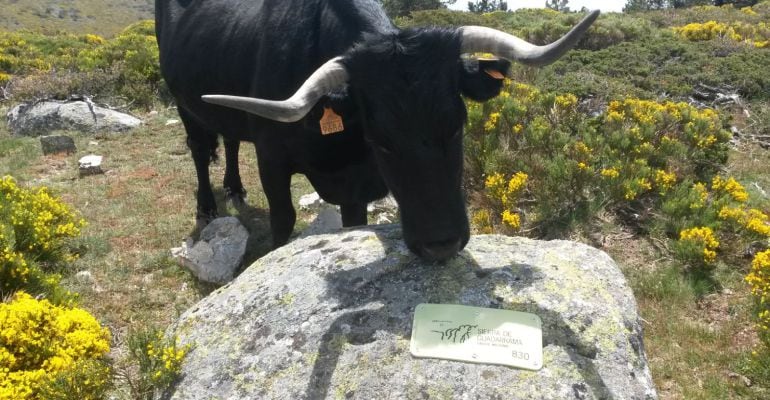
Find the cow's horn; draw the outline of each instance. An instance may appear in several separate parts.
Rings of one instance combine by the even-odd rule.
[[[491,28],[476,26],[466,26],[461,28],[462,38],[462,53],[491,53],[504,58],[521,62],[527,65],[540,66],[546,65],[556,60],[575,45],[600,14],[599,10],[593,10],[585,18],[560,39],[548,45],[542,46],[534,45],[512,35]]]
[[[202,100],[209,103],[225,106],[245,111],[266,118],[283,122],[296,122],[305,116],[321,97],[345,85],[348,79],[348,73],[338,57],[328,61],[316,70],[289,99],[281,101],[245,97],[221,95],[202,95]]]

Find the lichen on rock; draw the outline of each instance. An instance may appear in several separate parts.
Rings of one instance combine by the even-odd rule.
[[[230,284],[218,290],[183,315],[172,329],[183,343],[195,343],[183,365],[183,375],[168,399],[238,398],[243,399],[428,398],[543,399],[653,399],[657,397],[646,361],[635,300],[620,270],[605,253],[584,245],[563,241],[542,241],[491,235],[473,237],[462,253],[444,264],[425,264],[406,249],[398,225],[386,225],[302,238],[259,259]],[[501,366],[415,358],[408,351],[414,307],[431,302],[525,311],[539,315],[543,322],[544,368],[533,372]]]

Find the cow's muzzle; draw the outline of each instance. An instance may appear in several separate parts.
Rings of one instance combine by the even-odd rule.
[[[438,262],[445,261],[455,256],[463,247],[463,241],[459,238],[455,238],[441,241],[424,243],[419,243],[412,246],[412,251],[425,261],[434,262]]]

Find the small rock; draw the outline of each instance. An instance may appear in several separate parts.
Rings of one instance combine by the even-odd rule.
[[[80,283],[87,284],[91,284],[95,281],[90,271],[84,270],[75,274],[75,280],[79,282]]]
[[[150,111],[147,115],[151,117],[156,116],[160,113],[157,112],[159,111],[154,110]]]
[[[322,209],[321,209],[313,222],[301,233],[300,237],[304,237],[334,232],[342,228],[342,222],[341,215],[335,206],[327,205]]]
[[[70,154],[76,152],[76,147],[74,141],[71,137],[60,135],[52,135],[48,136],[41,136],[40,140],[43,154],[46,155],[62,153]]]
[[[753,182],[752,185],[763,197],[767,198],[768,196],[767,192],[756,182]]]
[[[91,146],[97,146],[100,144],[96,141],[89,141],[88,145]]]
[[[316,192],[304,195],[300,198],[298,203],[301,210],[308,210],[318,208],[322,206],[325,202],[321,199],[319,194]]]
[[[247,242],[249,235],[245,227],[234,217],[224,217],[216,219],[207,225],[201,233],[200,241],[194,243],[189,239],[179,248],[171,250],[173,256],[185,267],[189,269],[200,280],[211,283],[224,284],[232,280],[239,267],[246,249]]]
[[[170,119],[166,121],[165,126],[171,126],[176,125],[180,123],[180,121],[176,119]]]
[[[101,167],[103,156],[90,154],[79,159],[79,168],[80,176],[92,175],[104,173]]]
[[[747,387],[751,387],[753,384],[753,383],[749,378],[745,376],[741,376],[741,379],[745,386]]]
[[[389,195],[374,202],[368,204],[367,209],[368,212],[387,212],[394,213],[398,212],[398,205],[393,196]]]

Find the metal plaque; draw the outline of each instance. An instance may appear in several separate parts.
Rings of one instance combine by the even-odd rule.
[[[474,307],[458,305],[420,304],[415,309],[410,349],[413,356],[418,357],[435,358],[476,363],[503,365],[538,371],[543,366],[542,343],[542,321],[537,315],[515,311]]]

